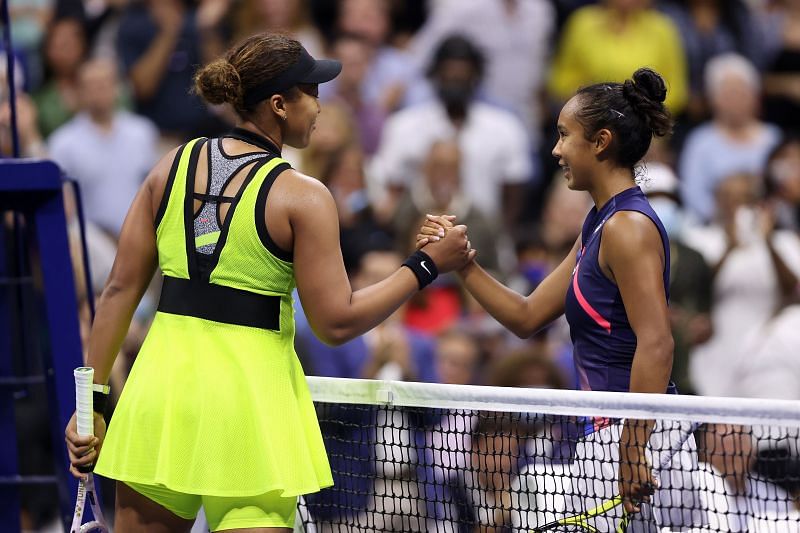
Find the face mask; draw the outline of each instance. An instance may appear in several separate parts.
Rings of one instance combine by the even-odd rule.
[[[473,96],[473,89],[468,85],[457,83],[440,83],[437,87],[437,94],[447,110],[448,114],[452,116],[462,117],[466,114],[466,110]]]
[[[519,266],[522,274],[528,282],[533,288],[537,287],[549,273],[549,268],[546,262],[540,261],[528,261]]]
[[[649,198],[649,202],[661,221],[668,235],[673,236],[679,235],[682,229],[682,219],[683,215],[680,207],[675,201],[665,197]]]

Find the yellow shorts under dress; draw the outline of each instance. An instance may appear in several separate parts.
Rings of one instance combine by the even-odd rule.
[[[176,492],[159,485],[148,485],[126,482],[129,487],[183,519],[191,520],[195,519],[202,504],[211,531],[222,531],[240,528],[273,527],[294,528],[298,497],[280,497],[280,490],[249,497],[224,497],[195,495]]]

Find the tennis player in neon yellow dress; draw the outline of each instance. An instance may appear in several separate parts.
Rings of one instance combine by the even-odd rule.
[[[211,104],[230,103],[242,119],[236,129],[221,138],[192,140],[169,153],[151,172],[131,206],[121,234],[117,258],[99,303],[89,342],[88,365],[95,368],[95,383],[105,384],[137,304],[159,266],[164,276],[158,311],[123,391],[106,437],[103,417],[95,412],[95,437],[81,438],[76,433],[74,415],[65,433],[74,475],[81,476],[76,467],[96,463],[95,472],[117,480],[116,533],[188,531],[202,504],[212,530],[276,531],[293,527],[298,496],[332,485],[331,472],[304,374],[294,350],[293,288],[297,287],[304,309],[317,335],[327,343],[340,344],[374,327],[440,273],[462,267],[474,256],[462,225],[446,232],[438,241],[411,255],[399,270],[382,282],[353,293],[340,254],[337,210],[329,191],[318,181],[294,171],[280,156],[282,146],[306,147],[319,111],[317,84],[332,80],[342,68],[337,61],[313,59],[298,42],[282,35],[262,34],[249,38],[196,74],[197,92]]]

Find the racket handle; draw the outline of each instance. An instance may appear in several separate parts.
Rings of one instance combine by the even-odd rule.
[[[93,383],[94,369],[90,367],[79,367],[74,370],[76,397],[76,407],[77,429],[78,435],[83,436],[93,436]]]
[[[94,369],[90,367],[79,367],[74,370],[76,397],[76,408],[77,430],[79,436],[93,436],[93,383]],[[93,469],[93,465],[84,465],[76,468],[83,473],[90,473]]]

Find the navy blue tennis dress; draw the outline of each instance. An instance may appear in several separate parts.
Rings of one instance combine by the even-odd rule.
[[[594,206],[587,216],[582,228],[581,245],[566,297],[565,315],[570,327],[570,332],[573,344],[573,353],[580,389],[585,390],[624,392],[629,390],[631,368],[637,341],[628,319],[619,289],[601,270],[598,259],[603,226],[617,211],[637,211],[649,217],[658,229],[664,248],[666,261],[663,276],[665,295],[669,298],[669,240],[663,225],[638,185],[619,193],[607,201],[599,211]],[[674,385],[670,384],[668,392],[675,392]]]

